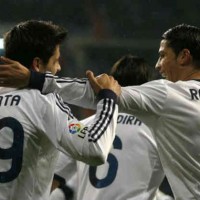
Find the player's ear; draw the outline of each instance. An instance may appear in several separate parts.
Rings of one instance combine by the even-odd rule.
[[[187,65],[192,61],[192,57],[189,50],[188,49],[184,49],[179,53],[178,57],[179,63],[183,66]]]
[[[40,71],[41,59],[39,57],[35,57],[33,60],[32,65],[32,67],[31,67],[33,71],[35,71],[39,72]]]

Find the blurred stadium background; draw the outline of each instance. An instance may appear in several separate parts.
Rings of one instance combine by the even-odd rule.
[[[182,23],[186,23],[198,26],[200,25],[200,16],[199,12],[200,4],[200,0],[169,0],[165,1],[153,0],[67,0],[0,0],[0,37],[3,37],[3,33],[9,29],[15,24],[25,20],[32,19],[50,20],[67,28],[69,33],[69,37],[65,45],[62,46],[62,56],[61,60],[62,68],[62,73],[59,75],[68,76],[84,77],[86,69],[91,69],[97,74],[105,72],[109,73],[110,68],[117,59],[123,55],[130,53],[145,57],[152,67],[152,72],[154,72],[154,66],[157,60],[159,43],[161,35],[164,31],[173,26]],[[82,117],[79,111],[77,113],[78,117]],[[159,76],[155,72],[155,77]]]

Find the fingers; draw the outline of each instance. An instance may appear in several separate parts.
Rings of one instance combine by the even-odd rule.
[[[10,85],[10,84],[0,81],[0,87],[9,87]]]
[[[13,87],[19,88],[27,86],[29,82],[30,77],[30,73],[29,69],[25,67],[18,62],[4,57],[0,57],[0,61],[1,61],[6,64],[1,64],[0,67],[0,86]]]
[[[86,75],[90,81],[91,78],[91,80],[95,78],[93,72],[89,70],[86,71]]]
[[[93,72],[89,70],[87,70],[86,73],[87,78],[88,78],[91,85],[95,93],[98,94],[100,90],[101,89],[102,89],[100,85],[99,85],[97,80],[94,76]]]
[[[3,56],[0,56],[0,61],[4,63],[10,64],[14,64],[16,61],[10,59]]]
[[[96,77],[95,78],[93,72],[88,70],[86,73],[87,76],[94,91],[98,94],[98,92],[102,89],[109,89],[116,93],[119,96],[121,92],[121,87],[118,83],[113,77],[106,74],[102,74]]]
[[[5,64],[0,64],[0,72],[1,74],[4,73],[5,70],[6,72],[9,66]]]
[[[118,95],[116,96],[120,96],[121,92],[121,87],[116,80],[115,86],[116,84],[115,89],[112,90]]]
[[[4,77],[6,78],[4,78],[0,76],[0,87],[6,87],[10,86],[10,84],[14,81],[12,79],[8,78]]]

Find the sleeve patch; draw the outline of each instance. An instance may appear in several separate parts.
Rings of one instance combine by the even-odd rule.
[[[81,125],[78,123],[73,123],[69,125],[69,132],[72,134],[76,134],[76,133],[80,132],[81,129]]]

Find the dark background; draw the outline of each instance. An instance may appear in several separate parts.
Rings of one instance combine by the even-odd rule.
[[[200,1],[172,0],[163,1],[157,0],[69,0],[0,0],[0,33],[1,35],[15,24],[28,19],[35,19],[50,20],[66,27],[69,32],[69,38],[63,48],[62,54],[63,74],[70,76],[85,76],[85,70],[90,68],[97,73],[108,72],[113,63],[124,54],[131,53],[143,56],[149,61],[153,68],[156,61],[160,38],[162,33],[169,28],[180,23],[186,23],[199,26],[200,20]]]

